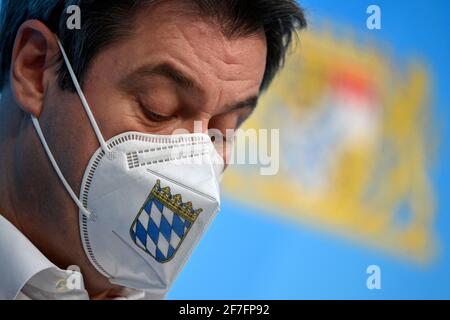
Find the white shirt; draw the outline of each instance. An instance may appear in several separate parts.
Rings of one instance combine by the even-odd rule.
[[[74,271],[61,270],[48,260],[18,229],[2,216],[0,214],[0,300],[89,300],[89,295],[85,289],[81,273]],[[145,292],[136,290],[126,289],[124,292],[124,297],[117,300],[134,300],[150,298],[146,296]]]

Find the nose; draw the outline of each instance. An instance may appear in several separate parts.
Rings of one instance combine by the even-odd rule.
[[[201,134],[205,134],[209,136],[215,148],[218,153],[223,159],[226,166],[233,146],[232,139],[230,140],[225,137],[225,130],[222,131],[220,128],[211,127],[211,124],[215,121],[211,121],[212,117],[205,115],[204,116],[187,119],[183,122],[179,128],[185,133]]]
[[[206,114],[204,115],[198,115],[197,113],[197,115],[183,119],[183,122],[178,124],[178,129],[186,133],[201,134],[199,133],[208,134],[208,129],[210,121],[212,117]]]

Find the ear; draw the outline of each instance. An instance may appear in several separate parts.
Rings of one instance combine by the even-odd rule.
[[[22,24],[17,33],[15,41],[12,55],[10,75],[10,86],[17,103],[24,112],[39,117],[43,108],[46,90],[49,85],[56,77],[56,69],[59,59],[60,53],[56,37],[42,22],[35,20],[28,20]]]

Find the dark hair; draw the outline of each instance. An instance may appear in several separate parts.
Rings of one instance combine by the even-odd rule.
[[[0,18],[0,90],[7,81],[15,38],[20,25],[27,20],[36,19],[46,24],[59,38],[63,44],[77,76],[81,83],[92,60],[100,51],[108,45],[129,35],[134,20],[133,16],[141,8],[163,0],[111,0],[107,1],[97,0],[3,0]],[[177,0],[193,3],[202,15],[215,19],[223,28],[224,34],[230,37],[250,35],[264,28],[268,44],[268,56],[265,74],[261,89],[265,91],[284,62],[287,50],[296,31],[306,27],[306,22],[303,11],[294,0]],[[81,30],[71,30],[65,26],[68,16],[65,9],[72,5],[79,5],[82,15],[82,23]],[[74,89],[65,68],[61,66],[59,77],[61,89]]]

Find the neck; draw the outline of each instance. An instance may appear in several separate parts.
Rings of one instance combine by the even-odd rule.
[[[0,214],[10,221],[10,222],[23,232],[23,229],[20,224],[20,220],[15,205],[14,193],[13,190],[17,190],[16,180],[14,178],[16,172],[14,164],[16,155],[16,148],[15,148],[18,137],[20,134],[19,130],[26,115],[21,111],[19,107],[15,107],[12,102],[11,95],[4,89],[0,103],[0,148],[2,156],[0,158]]]

